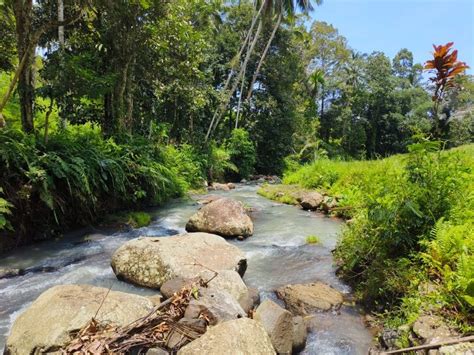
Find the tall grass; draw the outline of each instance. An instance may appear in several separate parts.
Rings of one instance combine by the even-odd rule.
[[[304,187],[326,190],[329,194],[338,196],[347,216],[353,219],[344,232],[335,253],[341,264],[340,270],[342,277],[352,284],[359,299],[370,308],[389,312],[388,321],[410,322],[421,312],[437,312],[454,322],[465,331],[472,330],[474,308],[474,145],[465,146],[448,151],[439,151],[436,142],[422,142],[411,147],[409,154],[396,156],[381,160],[345,162],[340,161],[320,160],[287,173],[283,181],[288,184],[298,184]],[[428,292],[419,292],[423,288],[431,290]]]

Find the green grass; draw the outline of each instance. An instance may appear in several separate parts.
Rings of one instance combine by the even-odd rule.
[[[436,313],[444,317],[462,332],[473,332],[474,308],[474,144],[436,153],[435,144],[425,142],[412,147],[412,153],[371,161],[355,161],[351,162],[324,160],[317,161],[285,174],[283,183],[291,184],[288,189],[295,191],[295,184],[305,189],[325,190],[330,196],[338,196],[338,204],[352,223],[348,224],[335,251],[335,256],[341,264],[340,275],[354,287],[356,297],[369,309],[383,310],[382,319],[392,327],[413,322],[419,314],[425,312]],[[262,194],[271,196],[275,193],[265,189]],[[426,284],[431,292],[419,292]]]
[[[277,201],[281,203],[292,205],[298,205],[298,196],[307,191],[299,186],[293,185],[274,185],[264,184],[258,189],[257,193],[262,196],[272,200]]]
[[[320,242],[320,240],[318,236],[314,235],[310,235],[306,237],[306,240],[305,238],[307,244],[319,244]]]

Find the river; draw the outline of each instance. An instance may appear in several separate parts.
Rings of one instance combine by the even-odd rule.
[[[0,350],[4,345],[6,337],[15,318],[45,290],[57,284],[90,284],[143,295],[153,295],[155,291],[138,287],[116,280],[110,266],[110,258],[115,249],[128,240],[142,235],[153,236],[165,236],[183,232],[187,220],[199,207],[193,199],[179,199],[169,203],[164,207],[152,210],[153,222],[149,226],[125,232],[101,233],[78,231],[71,233],[60,239],[29,246],[0,257],[0,267],[18,268],[32,270],[22,276],[0,280]],[[320,214],[304,211],[295,207],[272,202],[256,194],[257,186],[238,186],[234,191],[217,193],[240,200],[247,206],[252,207],[255,231],[253,236],[243,241],[230,241],[246,252],[248,267],[244,279],[248,286],[258,288],[263,299],[268,297],[277,301],[272,291],[285,284],[319,281],[327,283],[345,294],[350,294],[350,289],[336,277],[331,251],[336,245],[343,223]],[[372,342],[372,335],[364,325],[362,317],[356,309],[350,306],[343,306],[338,312],[318,313],[309,321],[310,333],[306,347],[302,354],[366,354]],[[309,235],[318,235],[320,243],[313,245],[306,244],[305,238]]]

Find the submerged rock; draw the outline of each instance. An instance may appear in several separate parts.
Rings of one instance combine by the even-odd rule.
[[[245,209],[242,203],[238,201],[226,198],[220,198],[204,206],[190,218],[186,226],[187,232],[203,232],[217,234],[228,238],[242,236],[247,237],[253,234],[253,222],[247,214]]]
[[[248,318],[244,318],[235,320],[224,322],[214,327],[210,327],[205,334],[179,350],[178,355],[190,355],[201,354],[212,355],[235,354],[256,354],[260,355],[275,354],[271,341],[262,325],[256,321]]]
[[[343,298],[341,293],[328,285],[320,282],[309,284],[301,284],[289,285],[282,287],[277,290],[278,297],[284,301],[288,309],[295,315],[307,315],[319,311],[327,311],[333,308],[339,308],[343,302]]]
[[[293,318],[291,313],[281,307],[271,300],[267,299],[261,303],[255,312],[254,319],[260,322],[266,330],[277,353],[282,354],[290,354],[293,346]]]
[[[0,279],[16,277],[21,275],[25,273],[25,271],[20,269],[10,268],[0,268]]]
[[[103,288],[86,285],[62,285],[51,288],[39,296],[28,309],[17,318],[12,328],[5,347],[5,353],[13,355],[37,354],[57,351],[71,340],[71,334],[79,330],[89,322],[93,317],[98,321],[121,326],[126,325],[150,312],[154,305],[149,299],[136,295],[113,291]]]
[[[218,183],[212,183],[212,185],[207,188],[210,190],[215,190],[228,191],[232,189],[235,189],[236,186],[232,183],[224,183],[226,184]]]
[[[127,242],[113,253],[111,267],[118,278],[138,285],[153,288],[160,288],[163,283],[176,277],[191,278],[206,270],[211,269],[216,271],[229,270],[237,271],[241,276],[245,273],[247,262],[243,252],[217,235],[205,233],[189,233],[166,237],[141,237]]]

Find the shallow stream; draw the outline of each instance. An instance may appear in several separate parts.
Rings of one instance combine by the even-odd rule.
[[[143,295],[153,295],[155,291],[132,286],[116,279],[110,267],[110,258],[115,249],[128,240],[142,235],[165,236],[183,232],[187,220],[200,207],[192,199],[181,199],[171,202],[164,207],[152,211],[153,223],[147,227],[126,232],[104,233],[87,233],[78,231],[56,241],[50,241],[23,248],[0,258],[0,267],[18,268],[32,270],[23,276],[0,280],[0,353],[4,346],[5,339],[15,318],[45,290],[57,284],[90,284]],[[340,221],[290,206],[272,202],[256,194],[256,186],[239,186],[233,191],[216,193],[237,199],[255,210],[252,214],[256,233],[245,241],[231,241],[247,254],[248,268],[244,278],[248,286],[258,288],[263,298],[268,297],[275,299],[273,292],[276,288],[287,284],[320,281],[327,283],[344,293],[349,294],[350,289],[336,277],[331,253],[343,225]],[[343,306],[338,312],[318,313],[309,321],[311,331],[303,354],[366,354],[371,343],[372,335],[364,325],[362,317],[353,307]],[[321,243],[314,245],[306,244],[305,238],[309,235],[317,235]]]

